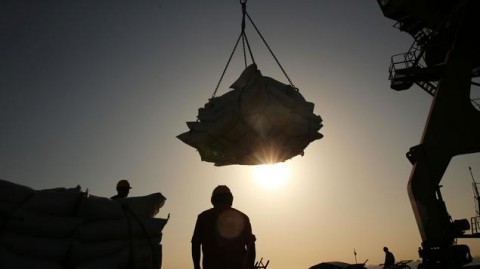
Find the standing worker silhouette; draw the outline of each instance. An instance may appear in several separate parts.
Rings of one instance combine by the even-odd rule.
[[[382,268],[392,268],[395,263],[395,258],[392,252],[391,253],[387,247],[384,247],[383,250],[385,252],[385,256],[384,267]]]
[[[131,188],[131,187],[128,181],[124,179],[123,179],[118,182],[116,187],[117,193],[116,195],[110,198],[116,200],[114,199],[126,198],[128,195]]]
[[[250,221],[247,215],[232,207],[233,200],[233,196],[229,188],[224,185],[219,185],[212,191],[211,202],[214,207],[204,211],[198,215],[191,241],[191,249],[194,269],[234,269],[253,269],[256,257],[255,242],[255,237],[252,233],[252,229]],[[201,254],[203,253],[202,267],[200,266]]]

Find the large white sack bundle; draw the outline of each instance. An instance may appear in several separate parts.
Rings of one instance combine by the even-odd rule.
[[[108,241],[92,243],[83,243],[78,241],[74,241],[71,249],[69,261],[73,264],[77,264],[107,256],[117,253],[124,249],[128,248],[129,244],[129,240],[117,240],[113,241]]]
[[[143,251],[145,247],[153,247],[158,244],[156,239],[145,238],[145,239],[117,240],[92,243],[85,243],[74,241],[70,253],[69,262],[72,264],[77,264],[98,259],[102,257],[109,256],[122,251],[126,250],[134,252],[139,251]]]
[[[162,253],[161,245],[147,245],[143,244],[141,245],[136,245],[131,249],[125,249],[109,256],[104,256],[95,260],[81,263],[76,266],[75,269],[116,269],[120,268],[139,269],[161,269]]]
[[[125,219],[111,220],[105,220],[86,223],[77,229],[76,240],[83,242],[97,242],[122,239],[126,240],[132,237],[137,239],[146,238],[159,238],[161,241],[162,231],[168,220],[169,219],[153,218],[129,218],[129,220]]]
[[[245,69],[237,81],[230,87],[234,89],[219,97],[211,98],[207,104],[199,110],[196,122],[186,122],[190,130],[177,136],[183,142],[197,149],[203,161],[212,162],[217,166],[229,165],[233,164],[248,165],[283,162],[297,155],[303,155],[304,149],[312,142],[324,136],[318,132],[323,125],[321,117],[313,113],[314,104],[306,101],[297,89],[268,77],[263,76],[253,63]]]
[[[8,231],[3,231],[0,235],[0,246],[5,246],[13,252],[17,254],[29,257],[59,262],[66,260],[71,243],[71,239],[62,239],[46,238],[24,235]]]
[[[19,204],[25,201],[28,197],[34,193],[34,191],[32,188],[17,184],[4,180],[0,179],[0,202],[8,204],[15,205]]]
[[[83,219],[72,217],[62,217],[40,213],[20,208],[12,213],[5,223],[5,229],[21,234],[41,237],[50,238],[72,238],[78,227],[84,223]]]
[[[0,247],[0,269],[64,269],[59,263],[48,260],[42,259],[36,259],[29,256],[21,255],[16,254],[12,252],[1,246]]]
[[[64,188],[60,188],[41,190],[36,191],[23,203],[22,208],[29,209],[29,210],[58,216],[74,216],[77,209],[82,200],[86,193],[80,191],[80,187],[68,189]]]
[[[124,209],[133,211],[137,217],[148,217],[152,218],[158,213],[160,208],[164,205],[166,199],[161,193],[157,192],[158,193],[153,193],[145,196],[131,197],[124,198],[115,200],[117,202],[121,204],[124,208]],[[124,213],[128,215],[128,212]]]
[[[77,210],[77,217],[87,220],[94,220],[92,221],[115,219],[121,219],[126,218],[120,204],[116,201],[108,198],[92,195],[89,195],[83,199]]]
[[[159,258],[152,249],[159,249],[162,235],[162,229],[168,220],[152,218],[163,205],[166,199],[162,194],[156,193],[140,197],[133,197],[116,200],[90,195],[89,197],[78,188],[72,189],[61,188],[31,192],[23,200],[18,198],[19,204],[12,204],[15,200],[8,200],[8,202],[0,202],[0,221],[2,228],[0,235],[0,248],[7,249],[12,255],[8,254],[11,259],[2,264],[8,264],[18,256],[25,256],[27,260],[39,260],[39,266],[54,264],[65,264],[72,268],[80,264],[85,265],[91,261],[98,260],[121,253],[134,263],[132,268],[151,268],[149,267],[137,267],[144,263],[145,255],[149,256],[147,264]],[[26,190],[14,184],[2,184],[10,189],[5,191]],[[127,263],[119,263],[121,267],[111,268],[126,268]],[[79,236],[85,236],[88,242],[81,241]],[[145,253],[140,252],[140,248],[147,249]],[[107,268],[95,263],[98,268]],[[0,261],[4,258],[0,252]],[[4,267],[8,268],[22,268],[20,267]],[[92,224],[99,222],[98,226]]]
[[[7,219],[11,214],[11,213],[17,209],[18,209],[19,205],[17,204],[9,204],[4,202],[0,202],[0,221],[3,219]]]

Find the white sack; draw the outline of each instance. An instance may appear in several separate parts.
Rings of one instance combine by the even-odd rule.
[[[85,194],[86,193],[81,192],[80,188],[68,189],[60,189],[44,190],[35,191],[34,195],[27,200],[22,207],[30,210],[47,214],[55,215],[60,216],[74,216],[76,210]]]
[[[109,241],[93,243],[83,243],[78,241],[74,241],[72,247],[69,260],[71,264],[77,264],[89,261],[103,257],[108,256],[121,251],[129,246],[129,240],[116,240],[114,241]]]
[[[3,219],[7,219],[14,210],[18,208],[18,205],[16,204],[9,204],[4,202],[0,202],[0,221]]]
[[[58,262],[59,261],[65,260],[72,240],[45,238],[23,235],[8,231],[3,231],[0,235],[0,245],[3,245],[10,249],[15,253],[21,255]]]
[[[203,161],[212,162],[217,166],[236,164],[245,165],[251,165],[282,162],[298,155],[303,155],[304,149],[312,142],[324,136],[318,132],[323,125],[321,117],[313,113],[314,104],[306,101],[296,88],[282,83],[271,78],[263,76],[253,63],[245,69],[235,83],[231,85],[232,90],[221,96],[211,98],[206,105],[198,110],[197,122],[186,122],[190,130],[177,136],[183,142],[197,149]]]
[[[30,195],[34,193],[33,189],[28,187],[0,179],[0,202],[10,204],[16,205],[19,204],[25,200]]]
[[[87,223],[79,227],[76,238],[82,242],[96,242],[114,240],[125,239],[129,239],[129,233],[127,219],[120,219],[116,220],[106,220]],[[161,238],[162,234],[162,231],[168,220],[167,219],[153,218],[143,218],[139,219],[140,223],[135,218],[130,218],[132,238],[140,239],[150,237]]]
[[[144,196],[130,197],[114,200],[131,210],[139,217],[153,217],[158,213],[160,208],[165,204],[166,198],[160,193],[154,193]],[[128,213],[124,213],[127,215],[128,217]]]
[[[154,245],[152,250],[152,247],[145,245],[140,246],[136,246],[132,251],[133,257],[130,257],[130,250],[126,249],[111,255],[102,257],[98,259],[91,261],[82,263],[77,265],[74,269],[109,269],[128,268],[129,263],[129,259],[132,258],[131,264],[134,266],[130,269],[159,269],[161,264],[161,245]]]
[[[77,213],[77,217],[87,220],[92,220],[96,221],[100,220],[117,219],[122,219],[125,217],[122,209],[120,204],[116,201],[108,198],[92,195],[88,195],[88,197],[84,198],[78,208]]]
[[[20,208],[12,213],[6,222],[5,230],[6,229],[22,234],[50,238],[72,238],[77,228],[85,221],[79,218],[69,217],[62,217],[38,213],[28,210]]]
[[[18,255],[12,252],[1,246],[0,247],[0,268],[3,269],[64,269],[56,262],[51,261],[42,259],[37,259],[27,256]]]

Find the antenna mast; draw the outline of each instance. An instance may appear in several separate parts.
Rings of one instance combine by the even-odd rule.
[[[476,182],[472,171],[471,167],[469,167],[469,171],[472,179],[472,187],[474,194],[475,204],[475,208],[476,216],[479,217],[480,215],[480,197],[479,193],[478,188],[479,183]]]

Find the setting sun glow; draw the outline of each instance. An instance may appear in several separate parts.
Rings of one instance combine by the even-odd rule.
[[[289,166],[285,163],[279,163],[275,164],[271,164],[257,165],[253,167],[252,172],[253,179],[260,185],[266,188],[271,189],[277,188],[283,185],[287,182],[290,177],[290,170]]]

